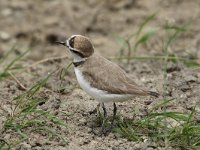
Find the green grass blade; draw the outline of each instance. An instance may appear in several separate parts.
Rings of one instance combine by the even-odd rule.
[[[157,31],[158,30],[151,30],[149,31],[144,33],[136,42],[134,48],[134,52],[136,52],[137,47],[141,44],[143,44],[147,42]]]
[[[12,67],[14,63],[18,61],[25,55],[30,51],[28,50],[26,50],[26,51],[22,53],[22,54],[17,56],[14,60],[12,60],[8,66],[4,69],[4,72],[7,72],[11,67],[11,65]]]
[[[0,80],[5,77],[9,76],[10,74],[8,72],[11,67],[25,55],[30,51],[28,50],[26,50],[26,51],[19,55],[7,65],[5,69],[1,72],[0,73]],[[11,53],[6,54],[8,55]]]
[[[159,102],[159,104],[158,104],[151,109],[151,113],[154,109],[155,110],[162,106],[167,104],[172,101],[176,99],[174,98],[170,98],[172,99],[166,100]]]
[[[3,63],[6,58],[15,50],[15,46],[14,46],[6,53],[5,54],[1,59],[0,57],[0,64]]]
[[[153,13],[152,15],[146,17],[144,21],[139,25],[139,28],[136,33],[136,39],[137,39],[145,26],[147,24],[152,20],[154,19],[157,13]]]

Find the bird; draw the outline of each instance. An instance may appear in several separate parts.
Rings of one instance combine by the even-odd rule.
[[[93,44],[89,38],[82,35],[73,35],[65,41],[57,41],[57,43],[66,46],[73,57],[73,62],[75,74],[78,82],[81,88],[88,94],[95,99],[101,104],[104,111],[104,119],[107,115],[106,109],[104,103],[112,102],[114,107],[112,120],[111,129],[116,116],[117,110],[116,102],[122,102],[130,99],[136,96],[146,96],[150,95],[151,96],[158,97],[159,93],[145,89],[140,86],[131,78],[128,75],[120,66],[113,62],[107,59],[98,53],[94,48]],[[101,123],[103,124],[105,120]],[[99,104],[98,107],[99,109]]]

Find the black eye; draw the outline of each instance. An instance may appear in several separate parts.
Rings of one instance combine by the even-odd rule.
[[[69,43],[72,48],[74,48],[74,38],[72,38]]]

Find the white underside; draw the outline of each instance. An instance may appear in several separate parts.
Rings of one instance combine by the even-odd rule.
[[[110,94],[105,91],[101,90],[100,90],[96,88],[91,87],[88,81],[85,80],[83,76],[81,71],[79,69],[75,68],[75,72],[78,82],[79,83],[81,88],[87,93],[98,101],[101,102],[122,102],[127,100],[131,98],[132,96],[133,98],[133,95],[125,94],[126,95],[118,94]]]

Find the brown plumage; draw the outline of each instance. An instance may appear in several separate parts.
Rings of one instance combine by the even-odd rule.
[[[94,49],[92,44],[88,38],[83,38],[79,36],[76,36],[72,38],[69,43],[71,47],[72,47],[78,50],[82,50],[80,51],[79,52],[85,57],[83,58],[88,57],[94,53]]]
[[[129,77],[128,76],[126,72],[117,65],[114,63],[106,59],[100,55],[96,53],[95,53],[87,59],[82,65],[78,66],[78,67],[82,72],[86,80],[89,81],[91,86],[108,92],[108,93],[115,94],[127,94],[145,96],[150,95],[154,96],[158,96],[159,94],[155,92],[149,91],[142,88],[138,85]]]
[[[74,59],[73,63],[75,68],[75,73],[78,81],[81,87],[89,94],[98,100],[102,105],[104,112],[104,119],[102,123],[102,130],[103,130],[106,117],[106,109],[104,106],[104,102],[113,102],[113,118],[111,123],[110,130],[113,126],[113,123],[116,116],[117,108],[115,102],[121,102],[127,100],[133,96],[144,96],[151,95],[157,97],[160,95],[155,92],[147,90],[143,88],[138,85],[129,77],[128,77],[127,73],[116,64],[106,59],[94,51],[93,45],[90,40],[86,37],[79,35],[73,35],[65,42],[57,42],[63,45],[68,47]]]

